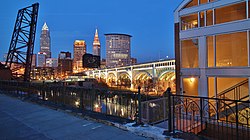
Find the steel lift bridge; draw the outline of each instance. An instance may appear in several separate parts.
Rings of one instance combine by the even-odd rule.
[[[27,7],[19,10],[17,16],[9,48],[8,54],[6,60],[5,67],[7,67],[11,69],[12,73],[14,79],[20,79],[25,81],[29,81],[30,79],[31,66],[32,62],[32,58],[34,47],[35,35],[36,31],[37,19],[38,15],[39,3],[35,3],[30,6]]]

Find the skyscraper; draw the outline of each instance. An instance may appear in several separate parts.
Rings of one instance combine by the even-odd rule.
[[[50,34],[49,29],[46,23],[45,22],[42,28],[42,32],[40,36],[40,52],[42,52],[46,53],[46,58],[51,58],[51,45]]]
[[[130,39],[133,36],[125,34],[120,34],[114,33],[116,34],[105,34],[106,40],[106,66],[109,67],[113,67],[129,65],[131,64],[130,58],[131,59]]]
[[[74,45],[74,52],[73,65],[73,69],[78,70],[82,68],[82,57],[86,52],[86,44],[84,40],[75,40]]]
[[[37,57],[37,67],[45,67],[46,65],[46,61],[45,63],[46,59],[46,53],[44,52],[38,52]]]
[[[100,43],[98,35],[98,32],[96,28],[95,37],[94,35],[93,49],[93,55],[100,56],[100,46],[101,48]]]

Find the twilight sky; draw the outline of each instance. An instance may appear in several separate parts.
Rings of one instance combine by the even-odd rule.
[[[170,58],[174,58],[174,35],[173,31],[174,26],[173,11],[179,5],[182,0],[100,0],[40,0],[36,1],[32,0],[9,0],[5,1],[1,0],[0,5],[0,25],[1,29],[0,40],[0,50],[1,62],[3,59],[3,54],[8,51],[11,38],[18,10],[19,9],[32,5],[32,3],[39,2],[39,11],[35,45],[34,53],[37,53],[40,49],[39,43],[40,41],[40,35],[43,24],[46,22],[50,30],[51,37],[52,57],[57,58],[60,51],[70,51],[73,55],[73,44],[74,40],[79,39],[85,40],[87,44],[87,52],[92,54],[92,45],[96,27],[98,28],[100,41],[101,41],[101,57],[105,59],[105,38],[104,34],[109,33],[123,33],[132,35],[131,44],[131,55],[139,60],[137,62],[145,62],[166,58],[167,55]]]

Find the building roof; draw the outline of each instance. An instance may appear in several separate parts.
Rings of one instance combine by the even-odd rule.
[[[116,33],[108,33],[103,35],[106,35],[104,36],[109,35],[123,35],[127,36],[132,37],[132,36],[128,34]]]

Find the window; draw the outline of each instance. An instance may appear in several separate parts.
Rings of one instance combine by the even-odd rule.
[[[198,0],[192,0],[192,1],[188,3],[185,7],[185,8],[194,7],[192,6],[197,6],[198,4]]]
[[[200,12],[199,14],[200,18],[199,21],[200,19],[200,27],[204,27],[205,20],[204,17],[204,12]]]
[[[198,26],[198,14],[196,13],[194,14],[193,14],[186,16],[181,17],[181,27],[182,25],[181,29],[184,30],[195,28],[199,27]]]
[[[208,2],[208,0],[200,0],[200,4],[203,4]]]
[[[240,3],[224,7],[216,9],[215,10],[215,23],[218,24],[222,23],[229,22],[237,20],[246,19],[246,2],[241,2],[243,3]]]
[[[213,24],[213,10],[207,10],[206,13],[206,26],[214,25]]]
[[[250,18],[250,0],[248,2],[248,18]]]
[[[213,77],[208,77],[208,97],[214,97],[215,95],[215,84],[214,81],[215,83],[215,78]]]
[[[191,77],[187,78],[183,78],[183,93],[184,95],[197,96],[198,94],[198,78],[196,77]]]
[[[197,68],[198,66],[198,39],[192,39],[188,40],[185,40],[181,41],[181,63],[182,61],[181,67],[184,68]]]
[[[227,34],[217,35],[216,38],[216,66],[218,67],[222,67],[241,66],[247,66],[248,64],[247,37],[247,32],[240,32],[236,33]]]
[[[208,36],[207,39],[206,43],[207,41],[207,56],[208,58],[207,59],[208,67],[214,67],[215,66],[214,61],[214,41],[213,36]]]
[[[234,77],[236,78],[228,77],[229,78],[222,77],[218,77],[217,80],[217,97],[219,98],[223,98],[235,100],[239,100],[239,99],[248,95],[249,88],[248,87],[248,78],[244,78]],[[230,90],[227,92],[225,91],[231,88],[233,89],[237,87],[237,91],[235,90]],[[219,95],[223,95],[221,94],[225,93],[224,96],[225,97]],[[240,83],[240,87],[239,85]],[[245,81],[247,82],[244,82]]]

